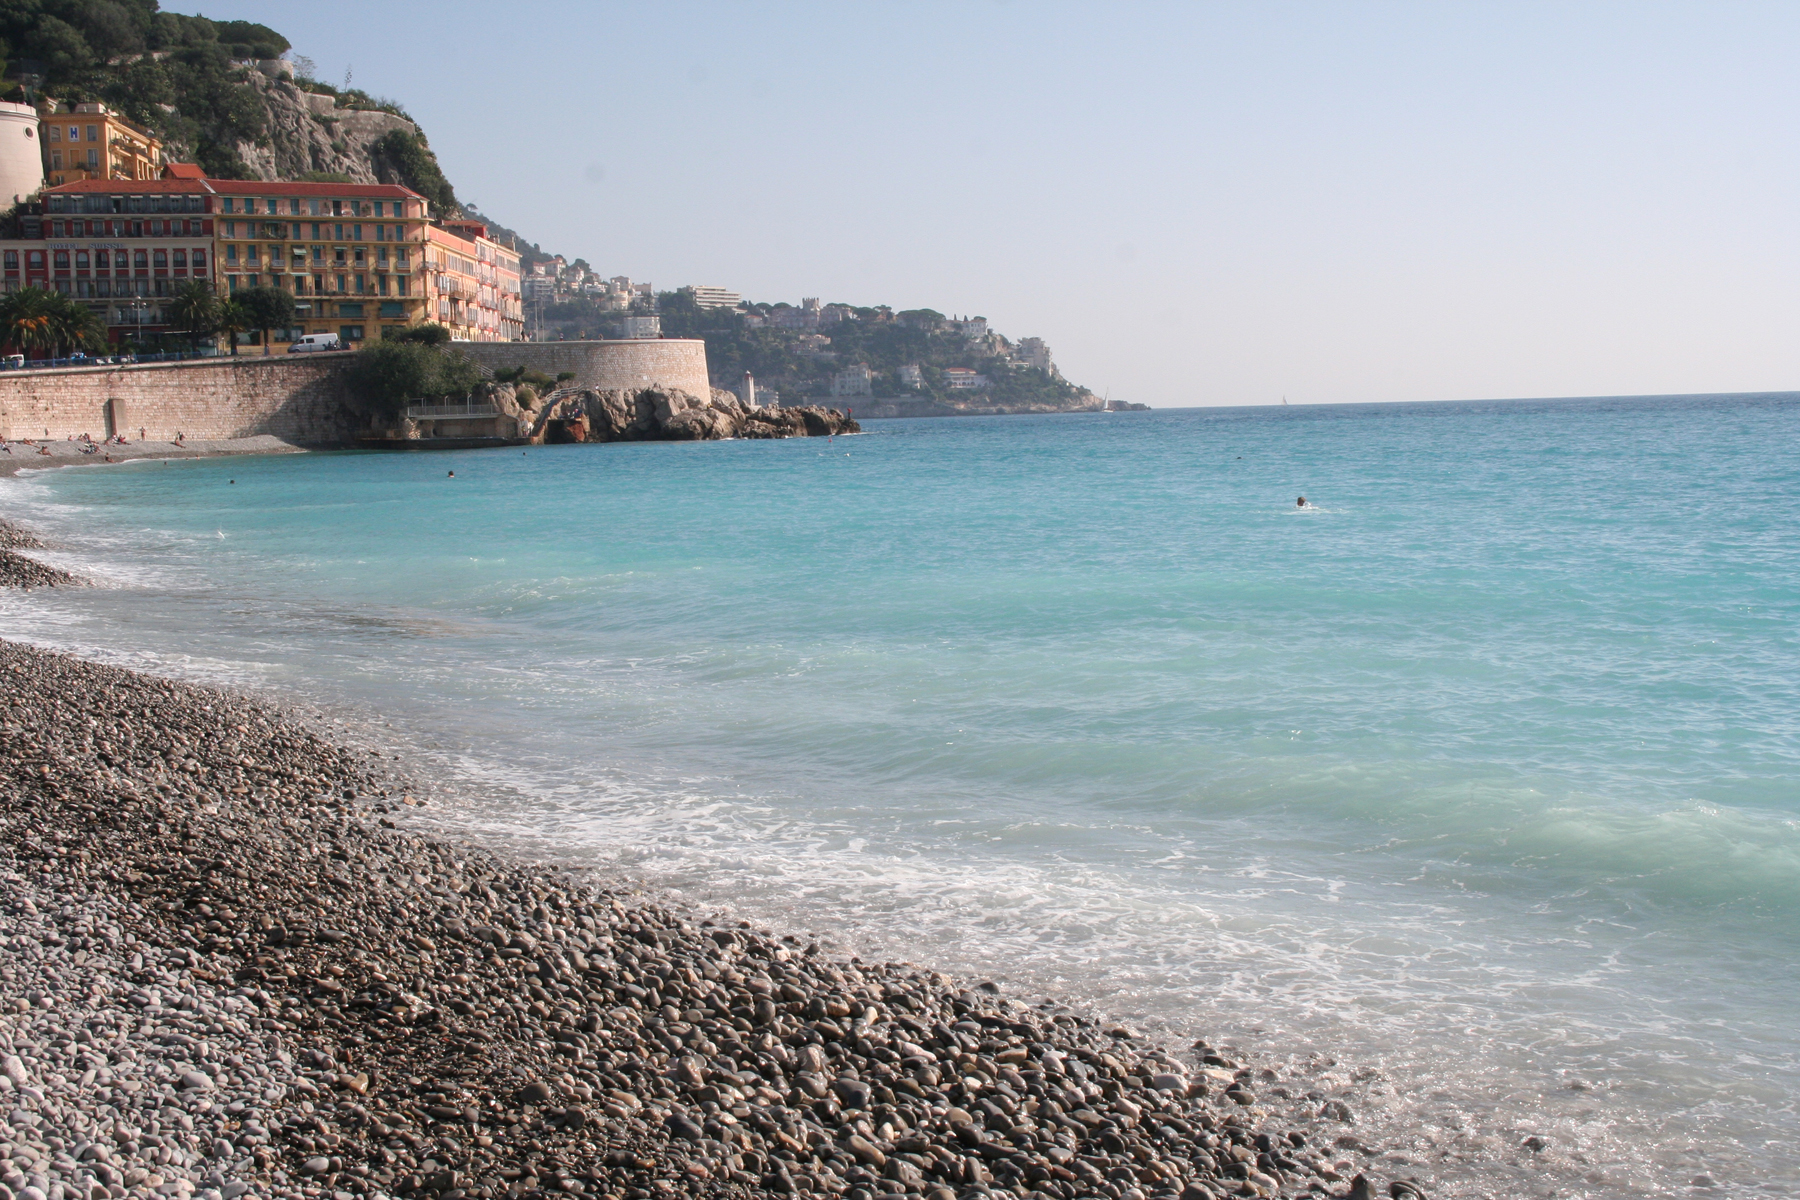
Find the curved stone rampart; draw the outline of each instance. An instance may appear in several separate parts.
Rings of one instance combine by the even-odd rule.
[[[711,393],[704,341],[697,339],[637,339],[633,340],[535,342],[456,342],[450,348],[465,354],[487,373],[522,366],[553,376],[573,371],[572,386],[601,391],[673,387],[703,398]]]

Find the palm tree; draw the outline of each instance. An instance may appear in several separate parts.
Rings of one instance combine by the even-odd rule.
[[[72,353],[78,349],[94,352],[104,351],[106,343],[105,326],[94,310],[62,293],[55,293],[53,301],[53,328],[56,350],[60,353]]]
[[[254,328],[253,318],[236,299],[227,299],[219,308],[216,323],[217,330],[229,338],[232,357],[239,354],[237,335]]]
[[[192,280],[178,289],[169,308],[169,316],[172,324],[188,333],[191,345],[197,350],[200,338],[213,332],[218,326],[220,304],[216,294],[208,282],[201,280]]]
[[[58,294],[41,288],[28,287],[0,299],[0,339],[28,355],[35,351],[54,351],[57,341]]]

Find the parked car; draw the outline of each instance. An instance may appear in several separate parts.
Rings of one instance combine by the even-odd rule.
[[[334,333],[305,335],[290,345],[288,350],[290,354],[341,350],[343,348],[338,334]]]

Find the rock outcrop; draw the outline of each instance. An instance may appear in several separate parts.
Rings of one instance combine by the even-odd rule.
[[[649,388],[632,390],[571,390],[551,395],[535,413],[522,410],[531,423],[530,436],[537,442],[600,442],[657,440],[718,440],[730,438],[777,438],[833,435],[860,432],[860,425],[840,411],[817,406],[772,409],[749,407],[733,394],[716,388],[706,399],[678,389]]]
[[[418,129],[410,120],[382,111],[339,108],[333,96],[304,92],[285,78],[273,78],[255,69],[245,71],[244,84],[266,110],[266,133],[258,141],[239,141],[234,148],[256,177],[264,180],[297,179],[311,173],[342,175],[352,182],[370,184],[396,181],[392,170],[386,170],[374,145],[394,129],[417,135]],[[171,154],[191,159],[192,148],[174,144]]]

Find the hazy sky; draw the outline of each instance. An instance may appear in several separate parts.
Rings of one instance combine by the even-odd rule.
[[[1604,3],[827,3],[388,3],[235,1],[206,15],[261,19],[289,36],[326,78],[399,99],[422,124],[460,195],[552,251],[667,288],[706,282],[764,301],[822,299],[983,315],[1008,336],[1044,336],[1070,379],[1154,406],[1791,389],[1800,385],[1800,127],[1795,96],[1800,4]]]

